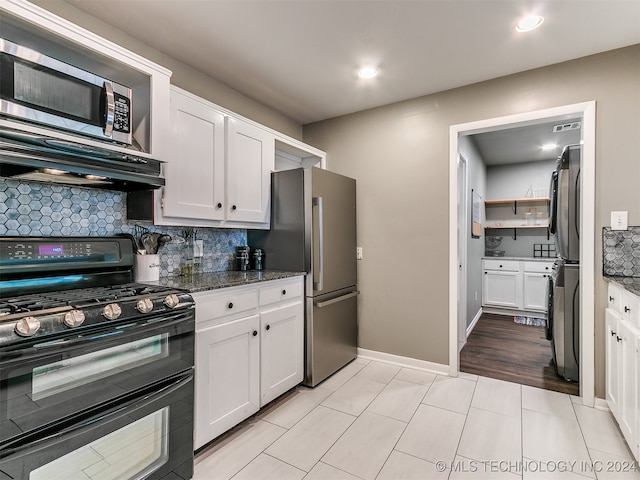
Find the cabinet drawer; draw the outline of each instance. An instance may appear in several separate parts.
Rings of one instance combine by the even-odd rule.
[[[201,293],[194,296],[196,303],[196,323],[200,323],[241,313],[249,312],[257,308],[258,304],[258,290],[255,286],[250,288],[234,289],[226,289],[219,293]]]
[[[516,272],[520,270],[520,262],[512,260],[483,260],[483,269],[490,270],[517,271]]]
[[[544,273],[552,273],[553,267],[553,262],[545,262],[523,261],[523,267],[525,272]]]
[[[609,282],[608,289],[608,307],[620,313],[622,312],[622,289],[619,287]]]
[[[259,303],[261,306],[300,298],[303,294],[303,285],[302,278],[300,277],[294,279],[282,281],[269,282],[269,284],[260,287],[259,292]]]

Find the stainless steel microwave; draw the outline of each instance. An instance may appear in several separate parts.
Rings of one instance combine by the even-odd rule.
[[[10,41],[0,38],[0,115],[27,122],[127,145],[132,145],[132,90],[127,87]]]

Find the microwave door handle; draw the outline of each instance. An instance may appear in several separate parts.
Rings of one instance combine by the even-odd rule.
[[[114,119],[115,115],[115,100],[113,90],[111,83],[104,81],[105,99],[105,118],[104,135],[110,137],[113,130]]]

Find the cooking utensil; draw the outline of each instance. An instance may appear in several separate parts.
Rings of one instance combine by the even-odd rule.
[[[147,232],[148,233],[143,233],[140,238],[141,238],[141,241],[143,248],[148,254],[152,254],[152,245],[151,234]]]
[[[161,234],[158,239],[157,244],[157,248],[156,253],[158,252],[161,247],[168,243],[172,241],[172,237],[166,234]]]
[[[161,235],[160,233],[152,233],[150,236],[150,246],[151,248],[150,253],[155,254],[157,254],[159,246],[158,245],[158,241]]]

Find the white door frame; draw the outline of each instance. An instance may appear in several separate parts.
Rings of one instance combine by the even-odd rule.
[[[460,351],[466,342],[467,316],[467,245],[468,221],[467,223],[469,204],[467,194],[468,168],[468,163],[462,154],[458,154],[458,167],[457,174],[458,186],[463,190],[458,192],[458,216],[457,220],[458,230],[458,262],[457,274],[458,280],[458,285],[457,292],[458,304],[460,308],[457,313],[458,320],[458,341],[457,350]]]
[[[581,318],[580,341],[580,394],[584,405],[593,406],[595,402],[595,375],[594,330],[595,304],[594,292],[595,278],[595,139],[596,101],[580,103],[450,126],[449,167],[449,237],[450,241],[449,266],[449,374],[456,377],[459,372],[457,292],[458,250],[457,204],[458,198],[457,162],[459,151],[458,140],[460,136],[501,129],[510,126],[532,124],[555,117],[559,119],[582,116],[582,137],[583,141],[581,173],[582,182],[580,256],[580,302]]]

